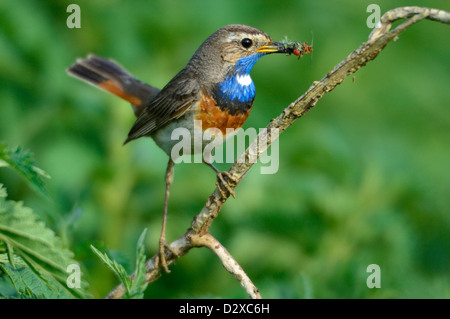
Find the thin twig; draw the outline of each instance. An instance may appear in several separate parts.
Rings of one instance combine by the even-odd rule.
[[[356,72],[368,62],[376,58],[389,42],[396,39],[400,33],[413,24],[423,19],[428,19],[450,24],[450,12],[435,9],[416,7],[401,7],[386,12],[381,18],[380,22],[369,36],[369,40],[361,45],[358,49],[352,52],[332,70],[325,75],[320,81],[315,81],[305,93],[283,110],[281,114],[269,123],[266,130],[262,131],[243,154],[239,157],[228,172],[233,178],[229,181],[229,185],[233,190],[244,177],[246,173],[252,166],[254,162],[249,160],[255,156],[259,157],[276,138],[299,118],[305,114],[321,99],[324,94],[329,92],[344,81],[345,77]],[[166,263],[170,264],[176,259],[187,253],[193,247],[203,246],[212,250],[221,260],[224,266],[228,271],[236,276],[251,298],[260,298],[259,292],[248,277],[239,274],[246,274],[221,244],[209,234],[209,228],[229,196],[223,195],[217,187],[210,196],[199,214],[194,217],[190,227],[186,233],[170,244],[170,248],[176,255],[167,250]],[[156,255],[147,262],[147,281],[151,282],[157,279],[160,273],[160,268],[156,262]],[[117,285],[106,298],[121,298],[125,292],[123,285]],[[409,19],[389,32],[393,22],[405,18]],[[267,146],[262,149],[258,149],[258,139],[268,143],[259,143]],[[254,291],[249,293],[249,289]]]
[[[193,236],[191,237],[193,246],[194,245],[197,247],[205,247],[211,250],[221,261],[224,268],[229,272],[235,276],[245,290],[249,297],[253,299],[262,299],[259,291],[245,272],[242,268],[225,248],[222,244],[209,233],[205,233],[207,234]]]

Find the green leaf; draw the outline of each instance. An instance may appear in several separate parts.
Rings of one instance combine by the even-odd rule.
[[[144,297],[144,293],[148,285],[146,281],[146,260],[144,240],[147,232],[147,227],[139,237],[137,245],[136,260],[136,268],[134,277],[132,281],[131,288],[129,292],[127,297],[131,299],[141,299]]]
[[[128,293],[128,291],[130,291],[131,284],[131,280],[127,274],[126,271],[123,266],[118,263],[115,261],[111,260],[107,254],[100,251],[92,245],[91,244],[91,248],[96,255],[102,260],[102,262],[116,274],[121,282],[124,286]]]
[[[31,186],[44,196],[48,197],[45,187],[44,179],[47,179],[51,177],[43,170],[36,166],[36,162],[32,154],[20,147],[14,147],[16,148],[9,147],[5,142],[0,142],[0,167],[6,167],[8,166],[12,168],[22,176],[29,182]]]
[[[86,297],[85,287],[69,289],[66,282],[68,276],[67,267],[71,264],[77,263],[73,258],[73,254],[68,249],[64,248],[62,242],[51,229],[47,228],[44,223],[38,220],[38,216],[29,208],[23,206],[21,202],[10,201],[6,200],[6,191],[0,183],[0,241],[6,243],[6,247],[11,246],[6,249],[9,260],[12,251],[23,259],[29,269],[39,277],[49,288],[58,292],[64,292],[65,296],[76,297]],[[87,286],[84,282],[82,286]]]
[[[64,294],[60,289],[58,292],[58,287],[52,283],[51,287],[46,283],[22,261],[16,256],[18,266],[20,263],[21,267],[12,268],[9,262],[3,263],[0,262],[0,268],[10,280],[19,297],[22,298],[41,298],[52,299],[59,298]]]
[[[107,254],[100,251],[91,244],[91,247],[95,254],[114,272],[126,289],[126,294],[122,297],[125,299],[142,299],[144,296],[144,292],[146,289],[148,284],[146,281],[146,262],[145,247],[144,242],[147,231],[145,228],[138,240],[136,252],[136,271],[135,269],[133,280],[131,280],[129,275],[126,272],[124,267],[115,261],[111,260],[111,259]]]

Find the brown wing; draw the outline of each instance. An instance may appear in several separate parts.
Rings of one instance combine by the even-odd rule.
[[[201,90],[197,80],[184,69],[172,79],[150,103],[142,112],[132,127],[124,144],[128,143],[132,140],[151,134],[172,120],[182,116],[195,102],[199,100]]]

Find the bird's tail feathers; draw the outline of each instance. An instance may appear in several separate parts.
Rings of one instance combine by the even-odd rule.
[[[67,71],[70,75],[113,94],[131,103],[137,117],[144,108],[156,95],[160,90],[141,81],[132,76],[129,72],[112,60],[106,59],[92,55],[90,55],[85,59],[78,59]]]

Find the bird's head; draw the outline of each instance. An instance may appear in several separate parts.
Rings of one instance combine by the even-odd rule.
[[[233,24],[221,28],[211,35],[199,48],[191,60],[190,64],[203,68],[199,71],[205,71],[209,81],[215,78],[220,81],[231,72],[243,75],[248,75],[251,69],[259,58],[265,55],[273,53],[281,53],[285,52],[282,44],[274,41],[264,32],[258,29],[249,26],[237,24]]]
[[[267,54],[283,52],[283,45],[274,41],[264,32],[255,28],[243,25],[231,25],[220,29],[217,33],[217,39],[220,44],[221,57],[225,66],[250,66],[250,69],[259,58]]]

